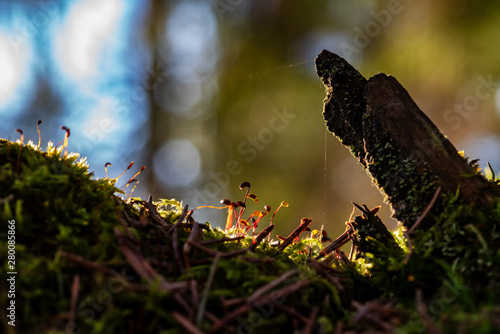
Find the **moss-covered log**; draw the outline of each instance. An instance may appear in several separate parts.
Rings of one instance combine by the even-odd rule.
[[[394,77],[380,73],[367,80],[344,59],[324,49],[315,60],[317,73],[327,90],[323,113],[328,129],[338,137],[341,142],[351,150],[371,176],[392,207],[394,216],[407,227],[411,227],[431,200],[438,187],[441,187],[444,193],[453,193],[459,190],[461,197],[467,202],[487,206],[493,198],[493,185],[477,174],[476,168],[460,155],[452,144],[417,106],[408,93]]]

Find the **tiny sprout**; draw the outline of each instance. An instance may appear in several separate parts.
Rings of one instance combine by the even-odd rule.
[[[113,165],[109,162],[106,162],[104,168],[105,168],[106,176],[109,178],[107,167]]]
[[[138,185],[139,183],[140,182],[136,179],[132,179],[128,181],[127,186],[127,188],[129,184],[133,182],[135,182],[135,184],[126,200],[129,200],[131,197],[133,192]]]
[[[147,167],[143,166],[142,166],[137,173],[132,176],[130,180],[134,179]],[[130,182],[131,181],[127,182],[130,183]]]
[[[276,214],[280,209],[282,206],[287,207],[289,206],[289,203],[285,201],[282,201],[279,206],[273,214],[270,221],[270,225],[273,225],[273,221]],[[268,237],[268,242],[270,242],[270,234]]]
[[[233,222],[233,212],[235,205],[235,203],[226,199],[222,200],[221,199],[221,204],[226,204],[224,203],[230,202],[226,205],[228,205],[228,212],[226,224],[226,231],[231,228],[232,228]]]
[[[134,178],[130,179],[127,183],[127,186],[133,182],[138,182],[138,180],[136,179],[132,179]]]
[[[221,204],[226,205],[230,205],[231,203],[232,202],[228,199],[221,199],[220,202]]]
[[[68,152],[68,139],[70,135],[70,128],[68,128],[65,126],[61,126],[61,129],[65,130],[66,132],[64,141],[63,146],[65,150],[64,157],[66,157]]]
[[[271,209],[270,206],[267,205],[264,207],[266,211],[262,212],[258,211],[253,211],[255,212],[251,215],[258,218],[257,219],[253,218],[252,217],[253,227],[253,233],[252,235],[254,243],[255,241],[255,232],[259,222],[270,210]]]
[[[125,170],[125,171],[122,172],[119,176],[114,179],[116,181],[124,174],[129,170],[131,169],[134,164],[134,161],[132,161]]]
[[[273,214],[273,216],[271,218],[270,225],[274,224],[273,223],[274,218],[276,214],[280,209],[282,207],[289,207],[289,203],[285,201],[282,201],[279,206]]]
[[[249,193],[247,196],[247,198],[251,198],[255,203],[258,203],[258,197],[254,194],[253,193]]]
[[[199,206],[192,210],[192,211],[204,208],[220,209],[226,209],[227,207],[227,205],[222,207],[218,207],[209,205],[205,205],[203,206]]]
[[[64,158],[65,156],[66,158],[67,154],[68,139],[70,135],[70,129],[65,126],[61,126],[61,129],[66,131],[65,136],[64,140],[63,140],[56,145],[57,146],[59,146],[62,142],[62,145],[65,150]]]
[[[250,188],[250,183],[246,181],[245,181],[241,183],[239,187],[241,189],[247,188],[247,189],[243,203],[245,205],[240,205],[240,209],[239,213],[237,217],[237,221],[239,221],[241,218],[244,212],[246,207],[245,202],[246,204],[246,200],[249,194]]]
[[[127,197],[127,201],[131,196],[132,193],[137,186],[139,182],[136,178],[145,168],[144,166],[142,167],[141,167],[139,171],[134,175],[133,175],[127,183],[125,187],[125,189],[131,184],[129,183],[135,182],[137,182],[136,183],[132,189],[128,198]]]
[[[23,145],[24,138],[23,131],[20,129],[16,129],[16,132],[19,133],[20,133],[21,137],[21,145]]]
[[[245,181],[241,183],[239,187],[240,189],[249,188],[250,188],[250,183],[246,181]]]
[[[39,128],[39,126],[42,122],[40,119],[37,123],[37,131],[39,136],[38,147],[39,149],[41,146],[41,134]]]
[[[68,128],[65,126],[61,126],[61,130],[62,129],[66,131],[66,134],[69,138],[70,134],[70,128]]]
[[[263,212],[259,211],[254,211],[251,216],[252,217],[257,217],[259,218],[263,216],[264,214]]]

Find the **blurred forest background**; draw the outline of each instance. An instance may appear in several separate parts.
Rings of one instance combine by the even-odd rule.
[[[290,207],[282,209],[275,219],[278,234],[287,234],[305,217],[313,218],[313,227],[323,226],[333,235],[343,231],[352,209],[351,201],[370,206],[383,205],[380,216],[389,223],[390,212],[382,197],[353,157],[331,134],[325,135],[322,107],[325,91],[314,71],[314,57],[325,48],[349,60],[366,78],[380,72],[394,75],[406,88],[417,103],[458,148],[473,158],[480,158],[483,167],[488,160],[497,172],[500,166],[500,2],[455,0],[433,1],[357,1],[323,0],[314,1],[246,0],[181,1],[75,0],[1,1],[0,7],[0,136],[13,140],[20,138],[15,129],[22,128],[26,139],[37,141],[36,123],[40,118],[43,147],[50,140],[57,144],[64,136],[61,125],[71,128],[69,149],[86,157],[97,178],[105,177],[105,162],[113,163],[108,169],[111,177],[119,175],[132,160],[137,164],[117,184],[121,187],[143,164],[147,168],[138,178],[140,183],[133,196],[179,199],[193,207],[200,205],[217,205],[222,197],[240,201],[245,193],[237,187],[243,181],[248,181],[261,201],[250,210],[262,210],[267,203],[274,211],[282,200],[290,202]],[[200,221],[222,226],[225,212],[202,208],[193,215]]]

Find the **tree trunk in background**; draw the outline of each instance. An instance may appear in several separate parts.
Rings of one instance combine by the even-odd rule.
[[[168,8],[166,2],[161,0],[156,0],[151,2],[147,20],[146,33],[147,39],[150,43],[151,61],[150,66],[152,70],[151,73],[157,73],[157,70],[160,66],[158,52],[158,46],[162,44],[158,41],[162,37]],[[162,142],[159,139],[157,132],[157,126],[161,113],[163,112],[161,107],[156,100],[154,95],[158,92],[154,89],[148,89],[148,98],[150,106],[149,109],[150,115],[148,124],[150,129],[148,143],[144,146],[150,151],[147,155],[147,180],[149,193],[154,193],[154,187],[157,182],[153,166],[153,159]],[[151,81],[155,82],[155,86],[157,78],[147,78]]]

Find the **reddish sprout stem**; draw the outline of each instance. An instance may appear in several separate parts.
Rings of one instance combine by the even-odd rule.
[[[227,231],[232,228],[233,220],[234,203],[232,203],[228,205],[228,213],[227,218],[225,231]]]
[[[109,162],[105,163],[105,166],[104,166],[107,178],[109,178],[107,167],[110,166],[111,166],[113,165]]]
[[[196,210],[204,208],[220,209],[225,209],[229,206],[218,207],[206,205],[204,206],[200,206],[195,208],[194,210]]]
[[[239,206],[238,202],[234,204],[233,212],[233,216],[235,219],[235,228],[238,229],[239,227],[239,222],[237,209]]]
[[[39,126],[42,122],[40,119],[37,123],[37,130],[39,138],[38,145],[38,149],[42,148],[41,147],[41,133],[39,127]]]
[[[134,164],[134,161],[132,161],[125,170],[125,171],[122,172],[119,176],[114,179],[116,181],[129,170],[131,169]]]
[[[61,126],[61,130],[62,129],[66,131],[65,136],[64,142],[63,144],[64,152],[64,157],[67,157],[68,149],[68,139],[70,135],[70,128],[68,128],[65,126]]]
[[[253,243],[255,243],[255,232],[259,222],[266,214],[270,212],[271,207],[267,205],[263,208],[265,208],[265,211],[263,212],[259,212],[257,219],[254,221],[253,226],[253,234],[252,232]]]
[[[141,167],[139,171],[131,177],[131,178],[127,183],[125,189],[127,188],[132,181],[137,181],[136,178],[146,167],[144,166],[142,167]]]
[[[234,204],[236,205],[235,209],[236,223],[236,227],[237,229],[240,228],[240,223],[242,216],[242,212],[243,214],[245,207],[246,209],[246,204],[240,201],[239,201]],[[239,207],[240,207],[239,213],[237,215],[236,211],[236,207]]]
[[[146,169],[145,165],[144,167],[143,165],[140,169],[132,178],[136,178],[140,173]]]
[[[19,133],[20,133],[20,138],[21,136],[20,140],[22,146],[24,142],[24,135],[22,130],[20,129],[16,129],[16,132]]]
[[[282,201],[279,206],[273,214],[270,221],[270,225],[273,225],[273,221],[276,214],[280,209],[282,206],[287,207],[289,206],[288,202],[284,201]],[[268,238],[268,242],[270,242],[270,237],[271,237],[269,233]]]
[[[280,209],[282,206],[287,207],[289,206],[288,202],[284,201],[282,201],[279,206],[273,214],[271,218],[270,225],[274,224],[273,223],[274,218],[276,214]]]
[[[140,182],[136,179],[131,179],[127,184],[127,188],[130,183],[135,182],[135,184],[126,200],[129,200],[130,199],[133,192],[139,183]]]
[[[235,205],[236,204],[228,199],[223,199],[219,201],[221,202],[219,203],[227,205],[228,211],[226,222],[225,231],[226,231],[232,227],[233,210]]]
[[[239,187],[241,189],[247,188],[246,194],[242,203],[244,204],[241,206],[240,207],[239,216],[238,214],[237,221],[239,222],[245,210],[246,206],[246,200],[248,196],[250,189],[250,183],[246,181],[245,181],[241,183]]]

